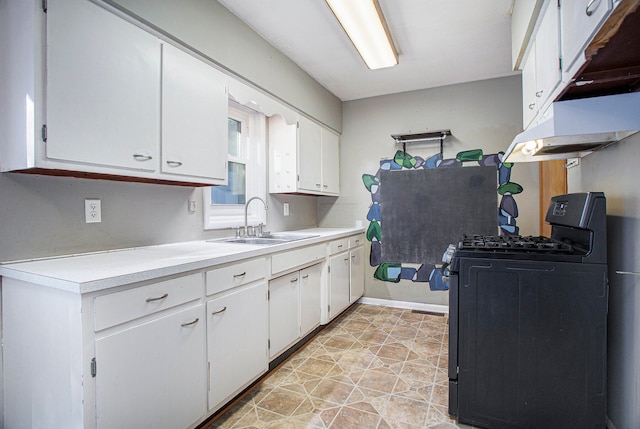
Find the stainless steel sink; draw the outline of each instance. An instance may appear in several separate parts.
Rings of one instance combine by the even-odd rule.
[[[245,237],[227,238],[211,240],[206,240],[210,242],[219,242],[243,244],[264,245],[274,245],[316,237],[319,235],[313,235],[278,233],[274,234],[265,235],[258,237]]]

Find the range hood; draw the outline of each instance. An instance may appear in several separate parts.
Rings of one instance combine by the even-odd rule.
[[[548,118],[517,135],[503,157],[506,162],[529,162],[583,157],[602,147],[625,138],[640,130],[640,92],[554,102],[548,110]]]

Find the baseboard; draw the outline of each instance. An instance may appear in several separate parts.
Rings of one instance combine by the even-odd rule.
[[[388,307],[399,308],[446,314],[450,313],[448,305],[444,305],[420,303],[404,301],[400,301],[365,297],[361,297],[357,302],[364,304],[384,306]]]

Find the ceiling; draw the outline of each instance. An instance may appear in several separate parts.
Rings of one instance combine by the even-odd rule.
[[[322,85],[343,101],[499,77],[514,74],[511,64],[511,10],[514,0],[378,0],[399,55],[399,65],[391,68],[372,70],[368,69],[323,0],[217,0],[225,7],[298,65]]]

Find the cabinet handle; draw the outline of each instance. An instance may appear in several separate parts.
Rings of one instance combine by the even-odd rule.
[[[344,261],[349,261],[349,258],[344,258]]]
[[[298,280],[297,276],[296,278],[291,279],[290,282],[293,283],[297,282]]]
[[[586,15],[590,17],[590,16],[594,15],[593,14],[599,6],[600,4],[600,0],[590,0],[585,10]]]
[[[151,160],[153,156],[136,153],[134,153],[133,156],[135,160],[140,161],[144,161]]]
[[[541,90],[537,91],[535,95],[536,95],[536,97],[540,98],[544,92],[544,90]]]
[[[226,311],[227,307],[226,306],[221,309],[222,310],[215,311],[210,314],[214,315],[219,314],[225,311]]]
[[[535,103],[532,103],[528,105],[528,108],[531,110],[533,110],[535,106]]]
[[[352,255],[351,258],[352,259],[354,259],[355,261],[356,255]]]
[[[194,325],[199,321],[199,318],[196,318],[196,319],[190,322],[185,323],[181,324],[181,327],[186,327]]]
[[[307,279],[309,276],[310,275],[306,275],[302,276],[303,279]]]
[[[321,186],[318,182],[316,185],[317,188],[320,188]]]
[[[325,185],[322,186],[326,189],[327,187],[328,189],[328,185],[325,184]]]
[[[158,297],[151,298],[147,298],[146,301],[148,303],[165,299],[167,296],[168,298],[168,293],[164,293],[164,294]]]
[[[167,160],[166,163],[168,166],[173,167],[179,167],[183,165],[183,163],[179,161]]]
[[[338,245],[338,248],[342,248],[344,246],[342,245]]]
[[[246,271],[244,272],[243,272],[239,274],[233,275],[234,278],[238,278],[242,277],[246,275]]]

